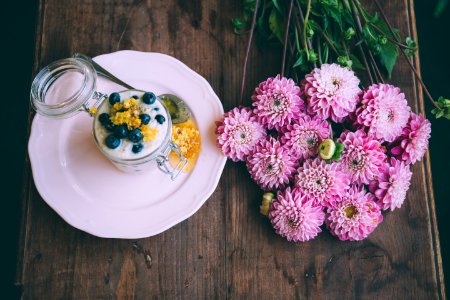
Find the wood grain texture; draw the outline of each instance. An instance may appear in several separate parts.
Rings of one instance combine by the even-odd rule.
[[[385,220],[367,240],[360,242],[341,242],[326,232],[309,243],[292,244],[276,235],[267,220],[259,215],[258,208],[261,192],[250,178],[243,164],[228,163],[216,191],[200,210],[189,219],[157,236],[136,241],[97,238],[69,226],[44,202],[35,189],[28,162],[23,197],[24,201],[22,234],[18,262],[17,284],[23,285],[23,299],[81,299],[98,298],[137,299],[160,298],[205,299],[307,299],[445,299],[445,295],[428,154],[423,162],[415,165],[412,187],[402,208],[385,215]],[[70,56],[74,52],[82,52],[92,56],[124,49],[162,52],[178,58],[209,81],[227,110],[238,104],[241,73],[247,37],[233,35],[229,20],[241,13],[241,1],[204,0],[200,1],[122,0],[40,0],[37,29],[34,72],[54,60]],[[281,53],[278,49],[254,48],[250,56],[246,93],[248,105],[252,87],[269,76],[279,72]],[[393,23],[403,35],[416,35],[412,0],[382,1]],[[393,73],[392,83],[403,89],[414,111],[423,111],[423,99],[411,72],[401,57]]]

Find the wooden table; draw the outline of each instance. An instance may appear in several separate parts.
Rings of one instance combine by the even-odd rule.
[[[405,204],[393,213],[387,213],[384,221],[368,239],[362,242],[341,242],[326,232],[310,243],[292,244],[276,235],[268,222],[257,211],[262,193],[251,180],[243,164],[228,163],[216,191],[197,213],[187,220],[157,236],[136,241],[97,238],[69,226],[41,199],[34,186],[32,176],[28,166],[23,189],[23,216],[18,261],[17,284],[23,286],[23,298],[42,299],[129,298],[244,299],[250,298],[375,299],[445,299],[438,234],[435,215],[429,155],[422,162],[415,165],[412,186]],[[241,73],[247,37],[233,34],[229,20],[241,13],[241,0],[225,1],[214,0],[192,1],[120,0],[112,1],[40,0],[37,25],[34,72],[56,59],[68,57],[74,52],[82,52],[92,56],[124,49],[162,52],[178,58],[207,79],[228,110],[238,104]],[[257,83],[278,72],[281,55],[278,50],[253,50],[250,57],[246,95],[250,96],[251,90]],[[392,22],[405,35],[416,36],[413,0],[384,0],[383,4]],[[414,111],[423,111],[424,106],[421,92],[405,62],[400,58],[391,81],[403,89]],[[144,252],[151,254],[152,263],[146,262]]]

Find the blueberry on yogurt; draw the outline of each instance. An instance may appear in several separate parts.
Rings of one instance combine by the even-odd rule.
[[[116,137],[120,139],[125,138],[128,136],[128,130],[126,125],[119,125],[121,126],[117,126],[114,131]]]
[[[155,116],[155,120],[160,124],[163,124],[165,121],[165,117],[162,115],[159,114]]]
[[[143,138],[143,136],[140,130],[136,128],[136,129],[131,130],[128,134],[128,139],[134,143],[136,143],[140,142]]]
[[[155,103],[156,99],[156,97],[154,93],[150,92],[145,92],[142,97],[142,101],[146,104],[148,104],[150,105]]]
[[[115,149],[119,146],[121,142],[120,139],[113,135],[109,135],[105,140],[105,143],[107,147],[111,149]]]
[[[144,146],[143,145],[142,143],[137,143],[135,144],[134,144],[132,148],[132,152],[136,154],[142,151]]]
[[[145,125],[149,124],[149,123],[151,119],[150,115],[148,114],[140,114],[141,123]]]
[[[109,97],[109,103],[112,105],[116,104],[114,103],[119,103],[121,99],[120,100],[120,96],[119,93],[115,92],[113,93],[111,93]]]

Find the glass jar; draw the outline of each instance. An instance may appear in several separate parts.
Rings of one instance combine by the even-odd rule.
[[[53,119],[69,118],[80,112],[88,113],[92,116],[96,116],[96,111],[103,106],[109,105],[107,95],[96,90],[97,75],[95,70],[89,62],[78,58],[68,58],[53,62],[38,73],[32,82],[30,99],[32,106],[40,115]],[[158,143],[152,146],[151,151],[147,151],[142,155],[122,155],[107,148],[104,141],[100,139],[98,118],[94,118],[92,130],[94,140],[101,153],[106,157],[121,171],[132,173],[138,173],[150,168],[158,167],[159,171],[169,175],[173,181],[186,166],[189,160],[182,156],[180,148],[172,142],[172,124],[170,115],[158,96],[156,99],[158,107],[162,109],[166,120],[164,124],[165,135],[159,138]],[[169,163],[168,156],[173,151],[179,158],[174,167]],[[124,90],[118,94],[144,94],[142,90]]]

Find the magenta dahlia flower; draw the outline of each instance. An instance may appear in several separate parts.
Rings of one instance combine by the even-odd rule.
[[[285,125],[290,124],[291,120],[299,118],[305,112],[305,105],[303,99],[301,98],[302,92],[299,86],[297,86],[293,80],[278,75],[274,78],[269,78],[265,81],[261,82],[254,92],[252,96],[254,112],[258,117],[260,123],[267,126],[268,129],[275,129],[279,130]]]
[[[347,240],[354,241],[358,241],[364,239],[374,231],[374,230],[383,219],[380,209],[373,200],[374,198],[372,194],[365,192],[363,187],[353,186],[343,195],[340,201],[337,201],[335,206],[327,210],[325,222],[331,233],[343,241]]]
[[[409,188],[412,175],[409,165],[402,161],[391,158],[389,163],[386,163],[382,169],[381,172],[376,181],[372,181],[369,186],[370,190],[375,196],[382,210],[393,210],[401,207],[406,197],[407,192]]]
[[[380,172],[380,167],[385,163],[387,158],[384,149],[378,140],[370,136],[367,136],[363,130],[358,130],[355,132],[346,131],[341,134],[339,141],[344,144],[344,149],[341,155],[341,163],[345,172],[350,175],[352,183],[356,183],[369,184]]]
[[[295,189],[291,190],[289,186],[284,192],[280,191],[278,192],[277,199],[273,201],[270,208],[269,217],[270,220],[277,233],[288,240],[288,241],[299,242],[310,240],[317,236],[321,231],[320,226],[324,223],[325,214],[322,207],[313,203],[301,190]]]
[[[319,146],[322,141],[330,137],[331,130],[330,125],[328,122],[317,117],[311,117],[306,115],[293,122],[294,124],[286,126],[281,140],[286,147],[290,149],[292,155],[299,159],[306,159],[317,155]]]
[[[313,200],[315,204],[325,207],[332,206],[337,198],[341,197],[349,187],[350,179],[346,173],[342,171],[340,163],[333,163],[329,164],[317,157],[316,159],[310,159],[305,161],[303,165],[298,168],[298,173],[295,179],[295,186],[303,191],[309,198]]]
[[[425,153],[428,147],[428,141],[430,137],[431,131],[431,123],[425,118],[421,115],[418,115],[412,112],[410,119],[407,125],[404,129],[402,134],[397,141],[396,141],[391,145],[389,145],[391,155],[399,159],[403,160],[407,163],[414,163],[421,160]]]
[[[309,74],[305,76],[305,79],[302,83],[308,104],[308,113],[312,115],[316,115],[323,119],[331,118],[334,122],[342,122],[344,118],[354,111],[359,100],[359,96],[360,90],[359,85],[360,81],[355,75],[353,71],[335,64],[322,64],[320,68],[316,68]]]
[[[410,108],[407,103],[404,93],[401,92],[399,88],[388,84],[374,84],[364,91],[361,102],[361,106],[357,108],[356,113],[357,117],[356,124],[361,125],[367,128],[369,135],[373,135],[380,140],[390,142],[394,141],[402,132],[407,123],[410,116]]]
[[[247,167],[253,179],[265,190],[271,190],[281,188],[287,185],[293,176],[297,163],[294,157],[290,156],[288,150],[280,144],[280,142],[270,136],[267,140],[264,140],[257,144],[253,153],[248,156],[247,161]]]
[[[258,123],[256,118],[252,111],[249,108],[241,107],[240,108],[236,108],[224,114],[222,121],[216,123],[216,134],[219,135],[216,142],[217,147],[221,149],[225,156],[235,161],[245,160],[247,156],[255,147],[258,142],[265,137],[266,133],[263,127]]]

